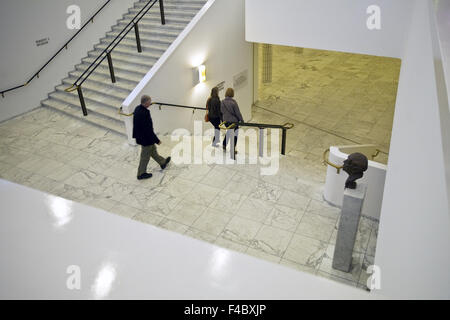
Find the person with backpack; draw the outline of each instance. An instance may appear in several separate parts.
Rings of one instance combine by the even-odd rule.
[[[208,99],[206,105],[207,113],[207,117],[215,129],[215,133],[212,142],[212,147],[217,147],[220,140],[220,130],[219,126],[222,120],[221,106],[221,102],[218,93],[219,91],[217,87],[213,87],[211,91],[211,95]]]

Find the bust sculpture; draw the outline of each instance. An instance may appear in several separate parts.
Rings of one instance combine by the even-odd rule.
[[[359,153],[351,153],[348,157],[344,162],[343,169],[349,176],[345,183],[345,188],[356,189],[357,183],[356,185],[356,180],[363,177],[363,172],[367,170],[368,166],[368,161],[367,157],[363,154]]]

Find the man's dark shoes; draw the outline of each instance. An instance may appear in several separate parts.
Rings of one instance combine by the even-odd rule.
[[[167,164],[170,162],[171,158],[170,156],[167,158],[166,158],[165,162],[161,165],[160,166],[162,170],[166,168]]]
[[[142,174],[136,178],[139,180],[147,179],[152,177],[152,174],[150,173],[146,173]]]

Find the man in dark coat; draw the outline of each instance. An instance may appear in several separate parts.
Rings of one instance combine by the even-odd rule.
[[[160,165],[161,169],[164,169],[170,161],[170,157],[166,158],[166,159],[160,156],[157,151],[156,144],[160,145],[161,142],[154,132],[153,125],[149,109],[151,102],[151,97],[144,95],[141,99],[141,104],[135,108],[133,120],[133,138],[135,138],[137,144],[141,145],[141,151],[140,162],[137,175],[138,180],[146,179],[152,177],[152,174],[146,172],[149,160],[152,158]]]

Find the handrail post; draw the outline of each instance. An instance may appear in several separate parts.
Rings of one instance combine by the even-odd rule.
[[[134,25],[136,41],[137,43],[137,49],[140,54],[142,51],[141,43],[140,38],[138,25],[136,22]]]
[[[285,155],[286,143],[286,137],[287,129],[283,128],[282,131],[282,143],[281,154],[284,155]]]
[[[165,16],[164,9],[163,0],[159,0],[160,9],[161,17],[161,21],[162,25],[165,25]]]
[[[107,56],[108,62],[110,74],[111,76],[112,83],[115,83],[116,81],[114,71],[112,60],[110,53],[109,51],[107,54]]]
[[[263,157],[263,153],[264,139],[264,128],[259,128],[259,156],[262,157]]]
[[[81,86],[77,86],[77,90],[80,101],[81,106],[82,110],[84,116],[87,116],[87,111],[84,98],[82,92]]]
[[[235,160],[235,148],[236,150],[235,141],[235,129],[231,129],[232,131],[232,133],[230,139],[230,155],[232,160]]]

